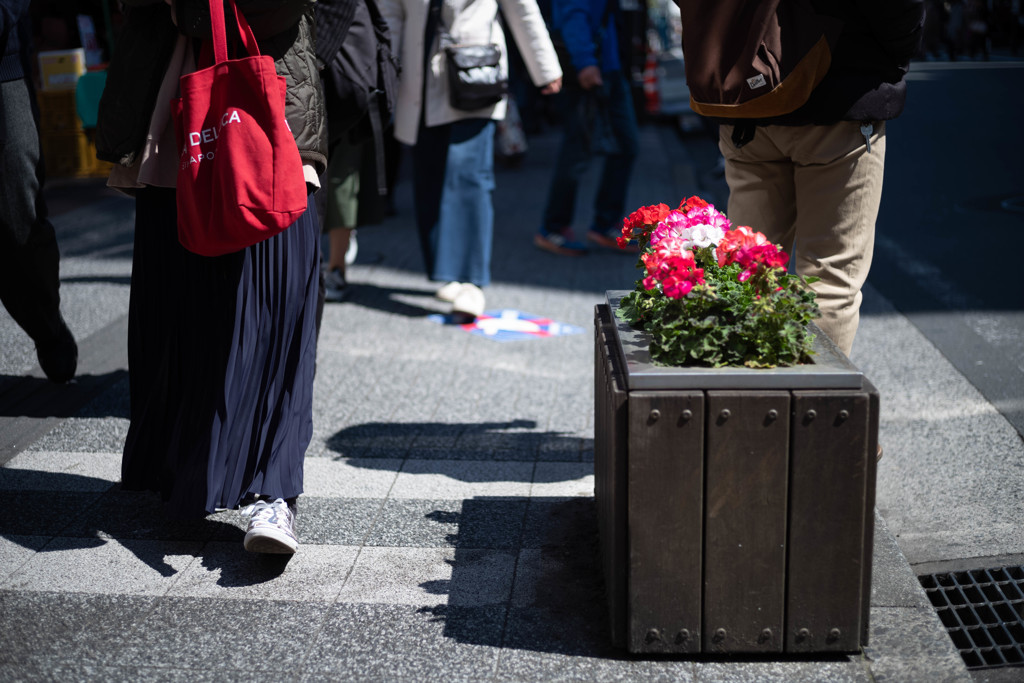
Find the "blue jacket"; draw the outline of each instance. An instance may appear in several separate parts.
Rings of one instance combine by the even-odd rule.
[[[618,12],[618,0],[552,0],[552,28],[560,31],[573,65],[577,71],[589,66],[598,65],[598,46],[595,42],[595,37],[600,44],[600,68],[602,72],[621,71],[616,29],[616,19]],[[603,16],[605,20],[603,28],[600,25]],[[610,8],[606,11],[608,3]]]

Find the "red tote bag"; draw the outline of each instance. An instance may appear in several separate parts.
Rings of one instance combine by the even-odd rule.
[[[278,234],[300,217],[307,207],[307,193],[299,151],[285,118],[286,79],[276,73],[273,58],[261,55],[250,27],[233,0],[228,0],[248,57],[228,60],[224,7],[220,0],[211,0],[210,9],[213,37],[214,65],[180,77],[180,98],[171,103],[180,155],[176,194],[178,239],[188,251],[210,257],[238,251]]]

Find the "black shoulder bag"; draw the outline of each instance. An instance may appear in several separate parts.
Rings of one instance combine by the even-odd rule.
[[[468,111],[478,110],[495,105],[504,97],[508,90],[507,77],[502,74],[500,68],[501,51],[496,43],[474,44],[456,44],[450,34],[441,17],[441,0],[432,0],[431,9],[438,30],[441,47],[445,50],[449,97],[451,106],[456,109]]]

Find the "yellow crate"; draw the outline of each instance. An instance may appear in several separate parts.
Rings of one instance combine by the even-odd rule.
[[[108,177],[113,167],[113,163],[95,158],[95,150],[93,147],[93,156],[95,164],[89,175],[91,177]]]
[[[66,177],[102,177],[108,174],[112,164],[97,159],[94,142],[84,131],[74,131],[72,132],[50,132],[42,134],[42,144],[46,175],[51,178]]]
[[[42,51],[38,55],[41,84],[44,91],[67,90],[74,91],[78,77],[85,73],[86,69],[84,48],[56,51]]]
[[[42,91],[38,93],[38,100],[40,112],[40,121],[39,126],[41,133],[74,132],[82,130],[82,122],[77,113],[76,96],[75,90],[67,91]]]

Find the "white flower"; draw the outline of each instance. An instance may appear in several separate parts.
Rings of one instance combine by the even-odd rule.
[[[707,224],[699,224],[690,228],[690,236],[694,245],[700,248],[705,248],[712,245],[717,245],[724,236],[724,232],[721,227]]]

